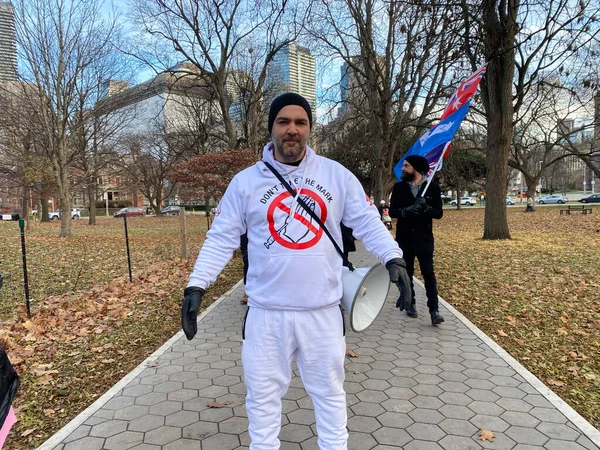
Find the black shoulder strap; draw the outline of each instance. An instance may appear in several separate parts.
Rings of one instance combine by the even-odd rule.
[[[343,260],[343,264],[347,266],[351,270],[353,270],[352,264],[349,261],[327,228],[315,212],[310,208],[308,206],[300,196],[297,197],[298,204],[302,206],[308,213],[320,226],[324,231],[330,239],[338,253],[339,253]],[[262,161],[273,173],[292,196],[292,197],[296,197],[296,192],[274,167],[269,163],[265,161]]]

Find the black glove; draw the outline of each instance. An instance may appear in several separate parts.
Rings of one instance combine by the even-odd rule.
[[[417,197],[414,203],[414,205],[419,206],[419,213],[422,214],[426,213],[429,211],[430,207],[426,202],[425,198],[418,196],[420,197]]]
[[[401,213],[402,217],[419,215],[421,211],[421,206],[416,204],[413,204],[401,210]]]
[[[192,340],[197,332],[197,315],[201,305],[201,301],[205,291],[204,289],[197,287],[191,286],[184,289],[184,296],[181,313],[181,318],[182,328],[188,340]]]
[[[401,258],[395,258],[387,262],[386,267],[390,276],[390,281],[396,285],[400,291],[400,296],[395,304],[401,311],[410,307],[412,300],[412,292],[410,280],[407,273],[405,260]]]

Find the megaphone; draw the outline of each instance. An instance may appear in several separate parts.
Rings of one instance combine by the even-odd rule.
[[[384,305],[390,289],[390,281],[387,269],[380,263],[370,267],[356,268],[353,272],[344,266],[342,274],[343,294],[341,301],[342,306],[348,315],[351,329],[356,332],[361,332],[367,329],[374,321],[381,311]]]

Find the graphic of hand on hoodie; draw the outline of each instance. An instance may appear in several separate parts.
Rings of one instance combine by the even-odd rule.
[[[297,202],[293,216],[290,214],[286,215],[284,223],[277,231],[278,235],[283,236],[292,242],[297,243],[303,240],[311,231],[311,229],[319,225],[313,224],[314,220],[311,216],[301,204]],[[305,204],[314,212],[316,204],[315,200],[307,195],[301,197]],[[275,242],[273,237],[271,235],[264,244],[267,249]]]

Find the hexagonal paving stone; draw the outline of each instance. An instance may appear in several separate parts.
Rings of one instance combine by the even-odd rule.
[[[200,422],[196,422],[183,428],[182,433],[182,437],[185,439],[192,439],[198,441],[198,442],[203,440],[218,433],[218,426],[216,423]]]
[[[159,403],[158,403],[151,406],[149,412],[156,415],[167,416],[183,409],[183,405],[181,402],[171,401],[164,401]]]
[[[513,411],[507,411],[500,416],[500,417],[508,423],[514,425],[535,428],[540,422],[538,419],[531,415],[526,413]]]
[[[90,436],[106,438],[110,437],[114,435],[122,432],[126,430],[128,424],[126,421],[114,420],[109,420],[100,424],[92,426],[89,434]]]
[[[472,423],[477,427],[495,431],[499,432],[503,432],[508,429],[510,425],[502,419],[498,417],[494,416],[483,415],[477,414],[468,420]]]
[[[466,406],[473,411],[478,414],[485,415],[498,416],[504,412],[502,408],[496,404],[490,401],[475,401]]]
[[[142,395],[136,398],[136,404],[149,406],[165,401],[167,398],[167,393],[153,392],[146,394]]]
[[[382,426],[380,422],[377,419],[369,417],[354,416],[354,417],[348,419],[348,423],[347,425],[349,430],[354,431],[367,433],[371,433],[378,429]]]
[[[309,426],[296,424],[287,424],[281,427],[280,438],[283,441],[294,442],[299,443],[304,441],[313,436],[313,432]]]
[[[566,425],[562,424],[552,423],[540,423],[536,429],[541,432],[548,437],[552,439],[564,440],[571,441],[575,441],[579,437],[581,433],[574,430]]]
[[[504,432],[517,443],[543,446],[548,440],[548,438],[538,431],[532,428],[521,427],[517,426],[512,426]]]
[[[443,403],[436,397],[418,396],[411,399],[410,402],[414,404],[416,407],[426,409],[438,409],[442,407]]]
[[[146,433],[144,438],[144,442],[152,444],[161,445],[161,446],[169,443],[181,438],[182,432],[181,427],[164,426]]]
[[[385,427],[399,428],[404,429],[414,423],[413,419],[408,415],[404,413],[387,412],[377,417],[377,420]]]
[[[248,419],[241,417],[233,417],[226,420],[219,424],[219,432],[222,433],[240,435],[247,431],[248,427]]]
[[[137,418],[148,414],[149,408],[148,406],[138,405],[132,405],[121,409],[118,409],[115,413],[114,418],[121,420],[132,420]]]
[[[370,417],[375,417],[385,412],[384,408],[379,404],[363,402],[360,402],[356,404],[351,406],[350,408],[354,414],[359,415]]]
[[[232,450],[238,448],[240,443],[238,435],[222,434],[209,437],[202,441],[202,448],[213,450]]]
[[[477,431],[477,427],[476,427],[466,420],[456,419],[446,419],[441,422],[437,425],[447,434],[470,437]]]
[[[401,447],[411,441],[412,438],[405,429],[390,428],[381,428],[372,433],[373,438],[380,444],[397,446]]]
[[[128,449],[143,442],[144,434],[142,433],[130,431],[126,431],[111,437],[106,440],[103,448],[110,450],[121,450]]]
[[[104,438],[92,437],[89,436],[66,444],[63,450],[102,450],[104,442]]]
[[[371,390],[365,390],[356,394],[359,400],[365,402],[377,403],[381,403],[389,398],[384,392]]]
[[[441,422],[445,418],[439,412],[435,410],[425,409],[416,409],[407,413],[416,423],[433,424],[437,424]]]
[[[429,441],[437,441],[441,439],[446,433],[436,425],[424,423],[414,423],[407,428],[407,432],[415,439]]]
[[[443,450],[441,446],[434,442],[424,441],[418,440],[414,440],[409,443],[403,447],[403,450]],[[373,450],[387,450],[382,448],[382,449],[378,447]],[[392,450],[392,448],[388,449]]]
[[[478,443],[474,441],[470,438],[457,436],[446,436],[440,440],[439,443],[444,450],[477,450],[482,448]]]
[[[291,412],[286,414],[288,419],[290,423],[295,424],[307,425],[311,425],[315,423],[315,416],[313,411],[308,409],[296,409]]]
[[[199,412],[193,411],[180,411],[165,417],[165,425],[169,426],[184,427],[191,424],[199,421]]]

